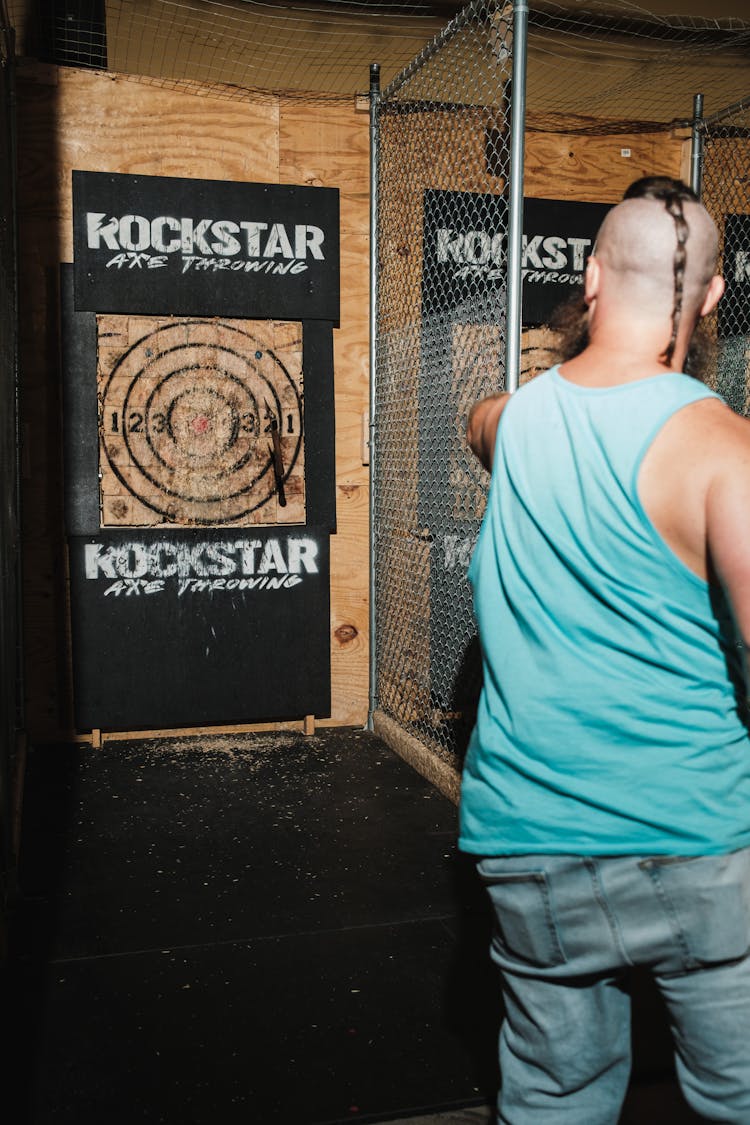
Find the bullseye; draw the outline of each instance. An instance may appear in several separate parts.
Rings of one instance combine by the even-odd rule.
[[[205,434],[210,427],[209,419],[204,415],[200,415],[194,419],[192,424],[194,432],[198,435]]]

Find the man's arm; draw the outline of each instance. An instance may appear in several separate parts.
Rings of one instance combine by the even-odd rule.
[[[725,444],[717,460],[718,464],[706,495],[706,537],[711,564],[728,595],[747,658],[750,650],[750,421],[735,416],[732,426],[727,428]]]
[[[467,440],[470,447],[481,463],[486,469],[491,471],[497,429],[501,414],[510,397],[506,391],[488,397],[476,403],[470,412],[467,424]]]

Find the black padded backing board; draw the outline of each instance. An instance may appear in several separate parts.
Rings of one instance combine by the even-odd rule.
[[[422,305],[423,315],[450,314],[460,320],[459,309],[490,309],[496,323],[504,317],[506,297],[508,208],[505,197],[497,195],[427,189],[424,194]],[[523,203],[522,286],[522,322],[525,327],[547,323],[556,306],[576,295],[582,285],[585,262],[592,250],[598,229],[611,206],[604,204],[553,199],[525,198]]]
[[[234,723],[330,715],[329,537],[326,529],[252,529],[229,532],[157,530],[102,531],[95,536],[69,538],[75,719],[77,729],[134,729]]]
[[[65,514],[70,560],[75,722],[78,729],[134,729],[248,722],[330,715],[330,653],[329,534],[335,530],[335,476],[332,323],[323,321],[303,321],[305,522],[294,525],[101,527],[99,486],[100,446],[97,389],[97,315],[76,311],[73,306],[72,266],[62,266],[62,313],[65,473]]]

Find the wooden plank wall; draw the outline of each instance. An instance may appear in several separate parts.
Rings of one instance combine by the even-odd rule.
[[[311,101],[260,94],[232,98],[190,82],[166,86],[147,79],[28,63],[20,67],[18,87],[19,143],[19,229],[21,252],[21,329],[26,687],[27,727],[33,740],[55,739],[72,731],[63,517],[57,272],[60,261],[72,261],[71,173],[73,169],[337,187],[341,193],[341,327],[334,332],[338,532],[331,544],[332,725],[361,725],[366,718],[368,683],[368,468],[362,464],[362,420],[368,404],[369,117],[352,103]],[[664,136],[592,137],[530,132],[527,144],[527,195],[615,202],[634,177],[656,171],[679,175],[683,144]]]
[[[241,99],[208,95],[197,85],[164,86],[114,74],[25,64],[19,75],[19,185],[21,264],[21,348],[24,442],[23,456],[26,686],[27,726],[33,739],[53,739],[69,732],[72,724],[61,483],[60,400],[57,275],[59,262],[72,260],[72,169],[338,187],[341,193],[341,328],[334,330],[338,532],[331,540],[331,587],[332,725],[362,725],[367,715],[368,673],[368,473],[362,462],[362,418],[368,406],[368,365],[369,117],[353,103],[307,103],[263,94]]]

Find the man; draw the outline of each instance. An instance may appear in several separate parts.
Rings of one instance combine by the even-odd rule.
[[[499,394],[476,404],[466,431],[471,448],[492,474],[488,505],[470,570],[483,657],[484,685],[463,775],[460,846],[475,856],[496,913],[492,955],[502,972],[506,1014],[500,1037],[499,1121],[505,1125],[616,1125],[631,1070],[627,971],[635,964],[649,966],[670,1011],[679,1080],[692,1108],[711,1120],[750,1124],[750,761],[742,639],[750,639],[750,425],[681,368],[695,324],[714,309],[724,289],[715,269],[718,236],[713,221],[677,180],[642,198],[627,198],[607,215],[586,268],[587,344],[580,353],[530,382],[511,397]]]

